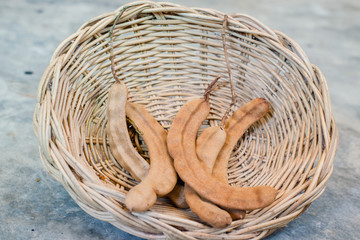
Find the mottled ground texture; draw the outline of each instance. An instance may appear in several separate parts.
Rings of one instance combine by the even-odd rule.
[[[97,0],[15,0],[9,1],[1,0],[0,5],[0,152],[0,239],[126,239],[138,239],[88,215],[77,206],[62,186],[45,173],[42,167],[38,152],[37,141],[33,133],[32,118],[38,82],[49,61],[52,54],[58,44],[89,19],[104,13],[112,11],[126,2],[120,0],[116,1],[110,0],[101,1]],[[225,0],[219,1],[191,0],[177,1],[181,5],[211,8],[227,13],[236,12],[250,14],[272,28],[282,31],[294,39],[302,46],[312,62],[321,68],[327,79],[332,101],[334,115],[336,119],[340,134],[338,151],[335,160],[335,169],[324,194],[308,208],[308,210],[286,227],[276,232],[266,239],[360,239],[360,93],[360,43],[360,2],[356,0],[285,1],[281,0],[270,1],[262,0]]]

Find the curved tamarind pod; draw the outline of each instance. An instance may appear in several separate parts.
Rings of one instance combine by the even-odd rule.
[[[225,143],[218,156],[213,169],[212,174],[217,178],[227,183],[228,179],[227,171],[228,169],[228,163],[231,154],[235,146],[240,138],[249,127],[255,122],[264,116],[269,110],[269,103],[265,99],[261,98],[257,98],[244,105],[234,112],[230,118],[226,121],[224,129],[226,131],[227,135]]]
[[[184,186],[178,183],[177,183],[172,191],[165,196],[171,200],[171,201],[176,207],[186,209],[184,208],[189,208],[188,204],[186,202],[184,194]],[[143,172],[142,176],[144,176],[145,177],[148,173],[150,167],[148,162],[144,159],[143,160],[145,165],[147,165],[147,168],[143,168],[140,166],[134,166],[140,169],[137,169],[138,172]],[[138,128],[135,123],[134,120],[128,119],[133,126],[134,124],[135,132],[136,130],[139,135],[142,135],[142,133]],[[142,179],[141,179],[139,180],[144,180]]]
[[[191,210],[202,220],[206,222],[210,225],[217,228],[222,228],[227,226],[231,224],[232,219],[229,213],[216,205],[201,198],[189,185],[185,183],[185,197],[188,204]],[[220,126],[216,126],[214,127],[210,127],[205,129],[196,140],[196,149],[197,155],[199,159],[208,173],[211,173],[214,164],[218,154],[226,140],[226,135],[225,131],[220,128]]]
[[[180,177],[184,182],[188,184],[202,197],[218,205],[232,209],[247,210],[252,210],[268,206],[275,200],[276,192],[274,188],[267,186],[245,187],[240,188],[236,187],[232,187],[225,183],[219,181],[210,174],[205,171],[196,155],[195,146],[195,141],[198,130],[202,123],[208,116],[210,110],[209,101],[202,99],[189,100],[180,110],[173,121],[168,134],[167,142],[169,153],[174,159],[174,166]]]
[[[173,166],[173,162],[167,150],[167,146],[166,142],[167,136],[167,132],[147,110],[141,105],[129,102],[126,105],[126,115],[136,123],[137,127],[143,134],[142,136],[148,148],[150,159],[150,170],[146,177],[137,185],[131,189],[126,195],[125,204],[130,211],[140,212],[148,210],[156,201],[157,196],[163,196],[172,191],[177,181],[177,175]]]
[[[125,169],[130,172],[135,179],[139,182],[144,179],[147,175],[149,171],[150,167],[149,163],[140,155],[138,153],[135,148],[131,148],[129,152],[132,154],[132,157],[127,157],[122,161],[123,158],[119,157],[116,158]],[[184,187],[178,184],[174,187],[174,191],[171,191],[167,196],[174,204],[176,207],[183,208],[189,208],[185,200],[184,194]],[[138,118],[131,119],[127,116],[129,121],[134,127],[137,132],[141,135],[143,134],[137,126],[138,125],[142,124],[142,122],[137,122]],[[127,137],[126,132],[119,137],[128,138],[128,141],[132,141]],[[123,97],[122,101],[125,101],[127,94],[119,94]],[[144,117],[149,117],[149,119],[153,119],[153,116],[149,114],[144,115]],[[119,107],[126,110],[126,106],[125,108],[122,104],[116,106]],[[161,131],[165,131],[163,129],[157,128]],[[126,88],[122,90],[127,92]],[[121,131],[124,132],[124,130]],[[122,115],[123,117],[123,112]]]
[[[226,141],[218,155],[214,166],[212,171],[212,175],[224,183],[228,183],[228,177],[227,173],[228,167],[228,163],[231,154],[235,146],[241,137],[244,133],[253,123],[257,121],[264,116],[269,110],[269,103],[265,99],[257,98],[253,100],[242,106],[232,114],[232,116],[226,121],[224,129],[226,132]],[[233,220],[242,219],[244,218],[246,212],[241,210],[231,209],[227,209],[231,216]]]
[[[122,167],[126,170],[133,176],[135,180],[139,181],[144,178],[149,170],[149,165],[134,148],[130,139],[126,122],[126,116],[125,107],[127,104],[127,88],[125,84],[120,82],[115,82],[109,91],[107,106],[107,114],[108,118],[107,129],[107,134],[109,138],[109,143],[111,151],[115,159],[119,162]]]

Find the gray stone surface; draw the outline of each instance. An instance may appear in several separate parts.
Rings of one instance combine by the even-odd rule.
[[[113,10],[125,3],[125,1],[100,0],[18,0],[4,1],[0,2],[0,174],[0,239],[138,239],[88,215],[76,205],[61,185],[48,176],[42,167],[32,126],[32,118],[38,82],[56,46],[88,19]],[[271,235],[268,239],[360,239],[360,233],[360,93],[360,43],[360,2],[356,0],[285,1],[245,0],[240,1],[232,0],[212,1],[198,0],[176,1],[187,6],[194,6],[212,8],[227,13],[237,12],[246,13],[255,17],[271,28],[280,30],[294,39],[302,46],[312,62],[321,68],[327,79],[333,107],[333,111],[340,133],[339,146],[335,161],[335,169],[324,194],[310,206],[308,210],[286,227]]]

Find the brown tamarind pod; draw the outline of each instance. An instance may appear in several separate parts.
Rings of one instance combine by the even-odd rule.
[[[127,103],[127,96],[128,92],[125,84],[120,82],[115,82],[109,91],[107,106],[107,114],[108,118],[107,127],[107,133],[109,141],[110,149],[115,159],[119,162],[122,167],[126,170],[133,176],[135,180],[139,181],[144,178],[149,170],[149,165],[141,156],[136,150],[133,146],[130,138],[128,132],[126,121],[126,114],[125,110]]]
[[[195,148],[195,142],[197,133],[202,123],[207,117],[210,110],[210,106],[207,98],[203,99],[197,99],[188,101],[179,111],[173,121],[168,133],[167,142],[168,149],[170,154],[173,158],[175,168],[181,179],[197,192],[200,196],[220,206],[233,209],[246,210],[252,210],[270,205],[275,200],[276,194],[276,190],[269,186],[241,187],[232,187],[223,182],[219,181],[204,169],[197,156]]]
[[[188,204],[190,208],[199,218],[207,223],[212,226],[218,228],[222,228],[227,226],[231,224],[232,218],[230,214],[216,205],[208,201],[201,198],[189,185],[185,183],[185,197]],[[223,145],[225,143],[226,135],[225,131],[219,126],[213,126],[205,129],[196,140],[196,147],[197,155],[199,159],[202,163],[207,172],[211,173],[217,156]]]
[[[130,211],[140,212],[148,210],[156,201],[157,197],[164,196],[172,191],[177,181],[177,175],[173,166],[173,162],[167,150],[167,146],[166,142],[167,136],[167,132],[157,121],[142,105],[129,102],[126,105],[126,115],[136,124],[138,129],[142,132],[142,136],[148,148],[150,159],[150,169],[146,177],[137,185],[131,189],[126,195],[125,204]]]
[[[227,173],[228,167],[228,163],[231,154],[235,146],[241,137],[250,126],[264,116],[269,110],[269,103],[264,99],[260,98],[256,98],[242,106],[237,110],[229,117],[225,123],[224,129],[226,132],[226,141],[218,155],[214,166],[212,171],[212,175],[224,183],[228,183],[228,177]],[[242,210],[227,209],[234,220],[240,219],[244,218],[246,212]]]
[[[241,137],[248,128],[255,122],[264,116],[269,110],[269,103],[265,99],[261,98],[256,98],[241,107],[233,113],[225,123],[224,129],[227,134],[225,143],[218,156],[213,169],[212,174],[218,179],[227,182],[227,175],[228,163],[231,154],[235,146]]]
[[[129,122],[134,125],[134,129],[141,135],[143,135],[138,126],[146,122],[150,122],[154,123],[154,117],[150,114],[143,114],[142,116],[148,119],[142,119],[136,116],[134,119],[130,119],[128,112],[125,110],[132,111],[132,108],[126,107],[129,104],[135,104],[133,103],[127,103],[127,89],[124,83],[116,82],[109,93],[108,108],[108,125],[107,132],[109,137],[110,147],[114,157],[120,164],[127,171],[139,182],[143,180],[148,174],[150,167],[149,163],[138,153],[131,143],[130,137],[128,133],[127,125],[124,122],[127,116]],[[176,194],[171,191],[167,196],[177,207],[186,208],[188,207],[183,194]],[[164,133],[163,128],[159,127],[152,129]],[[183,192],[183,186],[179,186],[176,188],[181,190],[180,193]],[[141,111],[146,111],[143,107]],[[129,114],[133,116],[135,114]]]

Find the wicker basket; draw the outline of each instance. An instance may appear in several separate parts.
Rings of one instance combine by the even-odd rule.
[[[130,213],[124,206],[125,193],[137,182],[114,160],[107,143],[106,126],[107,122],[106,107],[108,91],[114,82],[111,72],[109,56],[109,31],[120,11],[127,8],[114,28],[114,46],[116,73],[129,89],[129,100],[144,104],[151,113],[167,129],[180,107],[189,99],[201,96],[208,83],[218,75],[222,76],[220,85],[211,94],[211,112],[203,127],[218,124],[231,101],[228,73],[224,58],[221,34],[224,14],[211,9],[189,8],[171,3],[158,3],[143,1],[130,3],[113,12],[96,17],[87,22],[75,33],[62,42],[55,52],[40,82],[34,118],[34,128],[39,141],[41,158],[46,171],[62,184],[79,206],[93,217],[109,222],[118,228],[131,234],[148,239],[239,239],[262,238],[284,226],[304,212],[310,204],[323,193],[333,169],[333,161],[337,145],[338,135],[332,114],[326,80],[317,67],[311,64],[299,45],[282,33],[270,29],[252,17],[241,14],[229,14],[229,24],[226,32],[228,49],[238,107],[256,97],[262,97],[268,100],[272,107],[271,113],[250,128],[236,147],[229,162],[229,184],[240,186],[269,185],[279,190],[276,201],[266,208],[248,212],[245,219],[234,221],[229,227],[218,229],[209,227],[188,209],[176,209],[166,198],[160,200],[146,213]],[[130,131],[142,154],[147,157],[146,146],[134,132]]]

